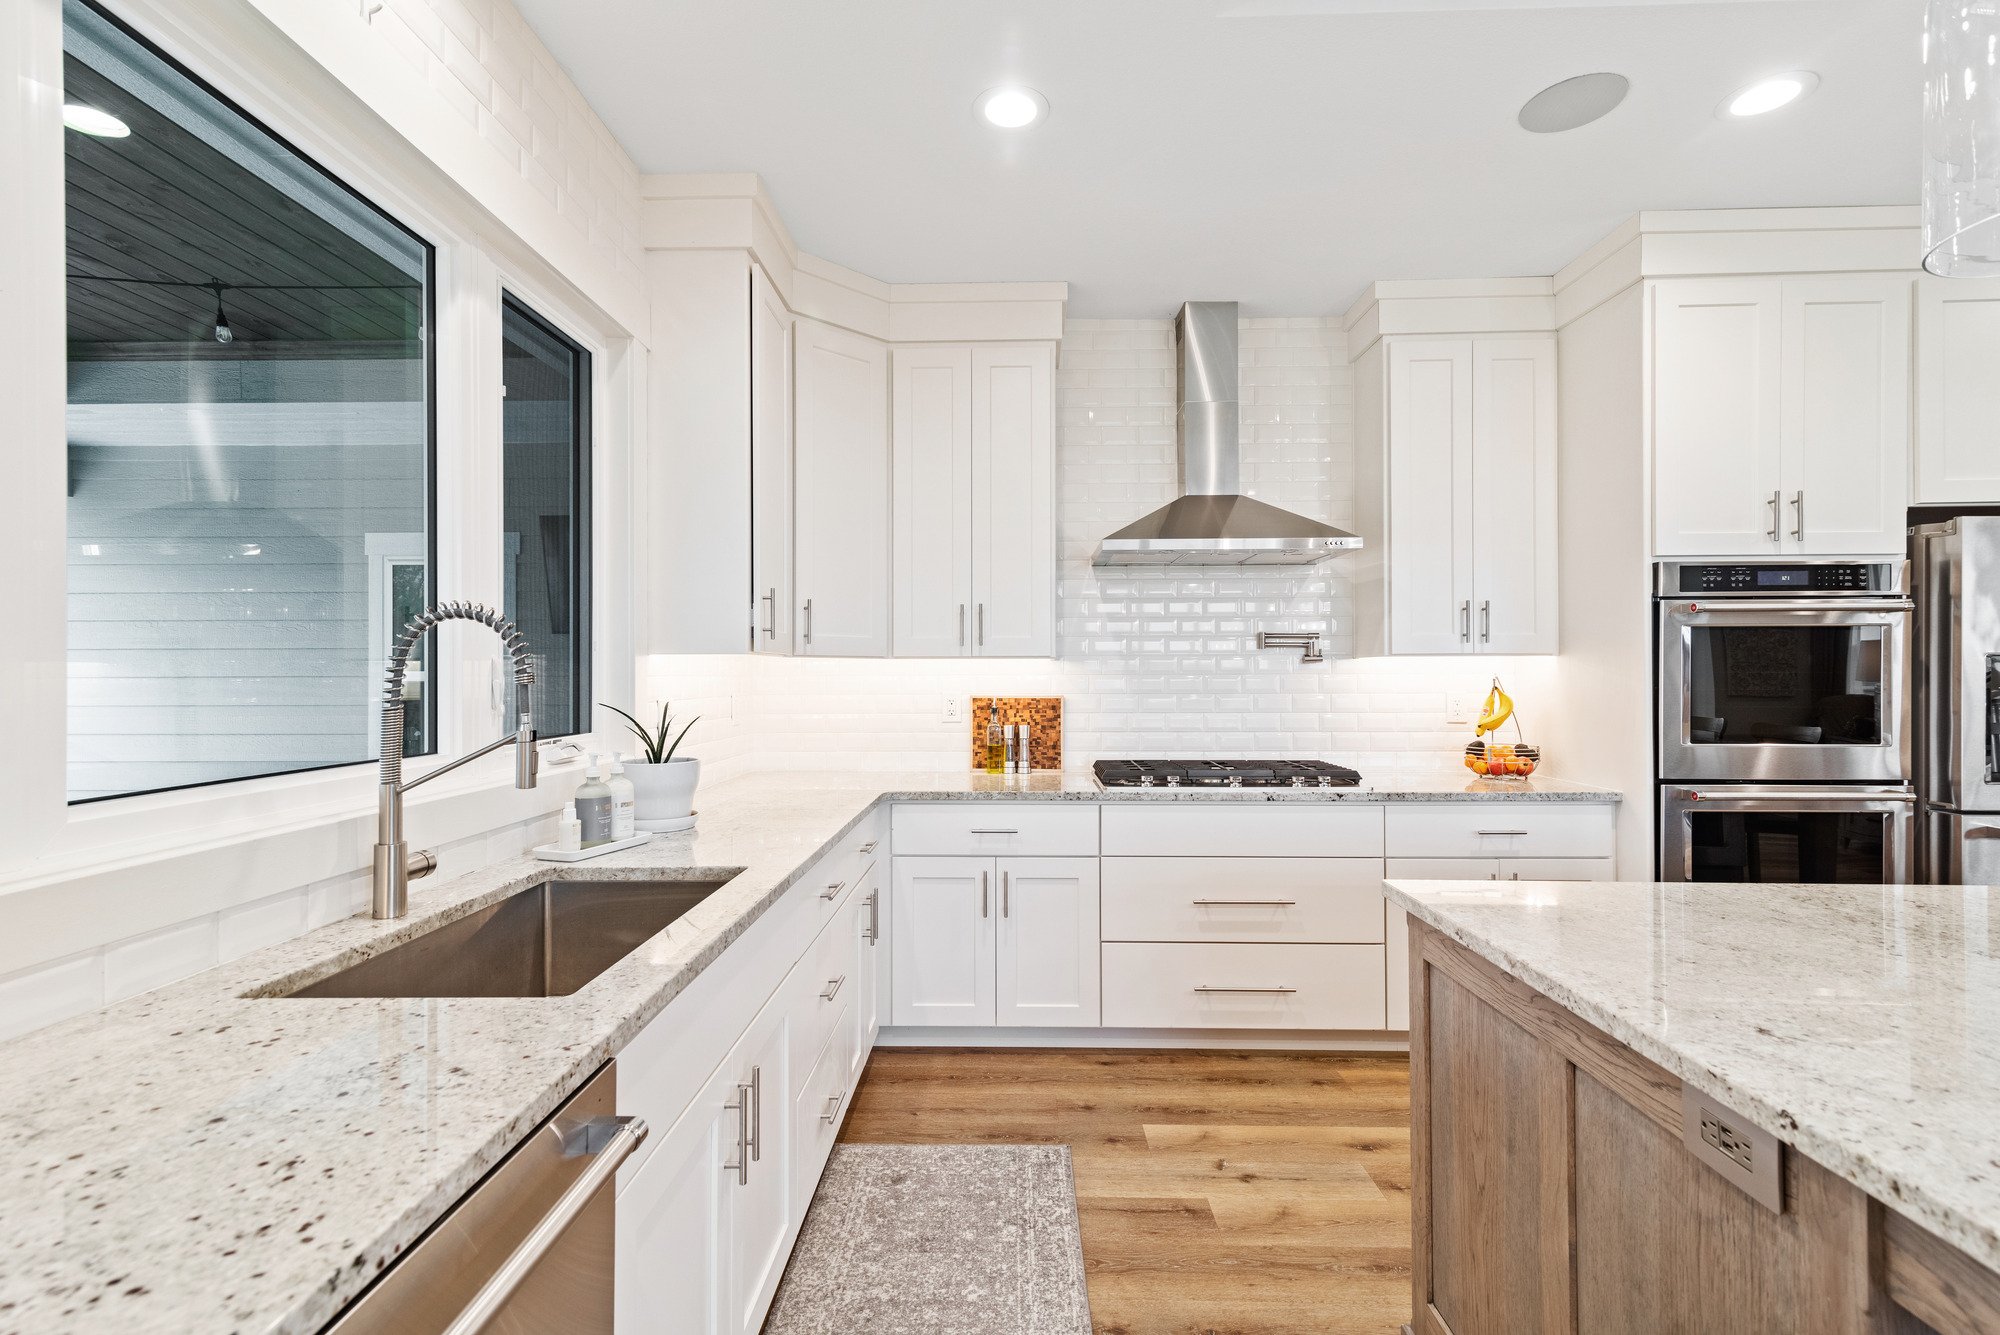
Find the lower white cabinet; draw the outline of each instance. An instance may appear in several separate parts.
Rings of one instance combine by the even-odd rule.
[[[1383,953],[1381,946],[1150,942],[1104,944],[1105,1025],[1118,1028],[1371,1030],[1384,1028]]]
[[[895,857],[893,861],[893,1020],[896,1025],[963,1026],[1095,1026],[1100,1023],[1098,866],[1096,858]]]

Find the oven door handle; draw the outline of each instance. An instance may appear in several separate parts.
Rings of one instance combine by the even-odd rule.
[[[1714,600],[1676,599],[1669,603],[1669,612],[1676,617],[1701,616],[1713,613],[1878,613],[1911,612],[1915,610],[1915,600],[1907,598],[1854,598],[1836,600],[1718,599]]]
[[[1744,803],[1805,802],[1828,807],[1858,807],[1867,804],[1889,803],[1914,806],[1918,800],[1915,792],[1854,792],[1833,788],[1806,788],[1790,789],[1732,786],[1721,789],[1675,788],[1669,791],[1691,803],[1732,805]]]

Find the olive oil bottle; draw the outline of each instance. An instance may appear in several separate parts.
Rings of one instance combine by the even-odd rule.
[[[985,735],[985,771],[990,774],[1004,774],[1006,767],[1006,748],[1004,731],[998,717],[997,701],[989,701],[989,720]]]

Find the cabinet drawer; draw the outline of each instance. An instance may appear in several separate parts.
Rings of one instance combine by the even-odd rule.
[[[794,1104],[791,1143],[793,1151],[794,1198],[800,1211],[809,1202],[836,1137],[853,1087],[849,1077],[853,1063],[852,1018],[846,1005],[840,1005],[836,1024],[808,1074],[800,1083]]]
[[[824,1047],[838,1016],[844,1015],[859,984],[858,916],[868,911],[860,896],[849,896],[833,921],[823,928],[817,941],[794,970],[789,993],[792,1019],[790,1049],[793,1071],[801,1070]]]
[[[886,824],[878,815],[872,814],[841,838],[815,862],[804,878],[820,908],[819,921],[825,923],[842,908],[875,863],[885,838]]]
[[[1224,857],[1379,857],[1383,849],[1383,807],[1373,805],[1229,802],[1205,805],[1183,802],[1165,802],[1158,805],[1108,804],[1103,808],[1103,850],[1106,855]]]
[[[1102,931],[1105,940],[1132,942],[1247,942],[1378,943],[1383,940],[1382,861],[1374,858],[1108,857],[1101,861]]]
[[[1095,856],[1098,851],[1098,806],[1088,802],[1042,803],[1013,802],[958,802],[897,806],[893,813],[892,840],[897,855],[954,856]]]
[[[1158,1028],[1364,1030],[1384,1028],[1385,964],[1382,946],[1207,943],[1108,943],[1103,948],[1103,1022],[1107,1027]]]
[[[1519,857],[1608,857],[1614,854],[1615,809],[1607,803],[1470,802],[1394,805],[1386,813],[1386,851],[1390,857],[1494,858]]]

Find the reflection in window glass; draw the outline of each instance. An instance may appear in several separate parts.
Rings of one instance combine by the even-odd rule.
[[[530,702],[537,732],[548,737],[589,731],[590,550],[588,496],[589,355],[510,296],[503,304],[505,607],[533,652],[536,676]]]
[[[68,401],[69,797],[77,801],[366,761],[375,754],[380,668],[397,621],[426,601],[431,560],[431,421],[426,326],[431,250],[94,8],[64,0],[65,81],[66,151]],[[429,753],[433,707],[413,708],[406,752]]]

